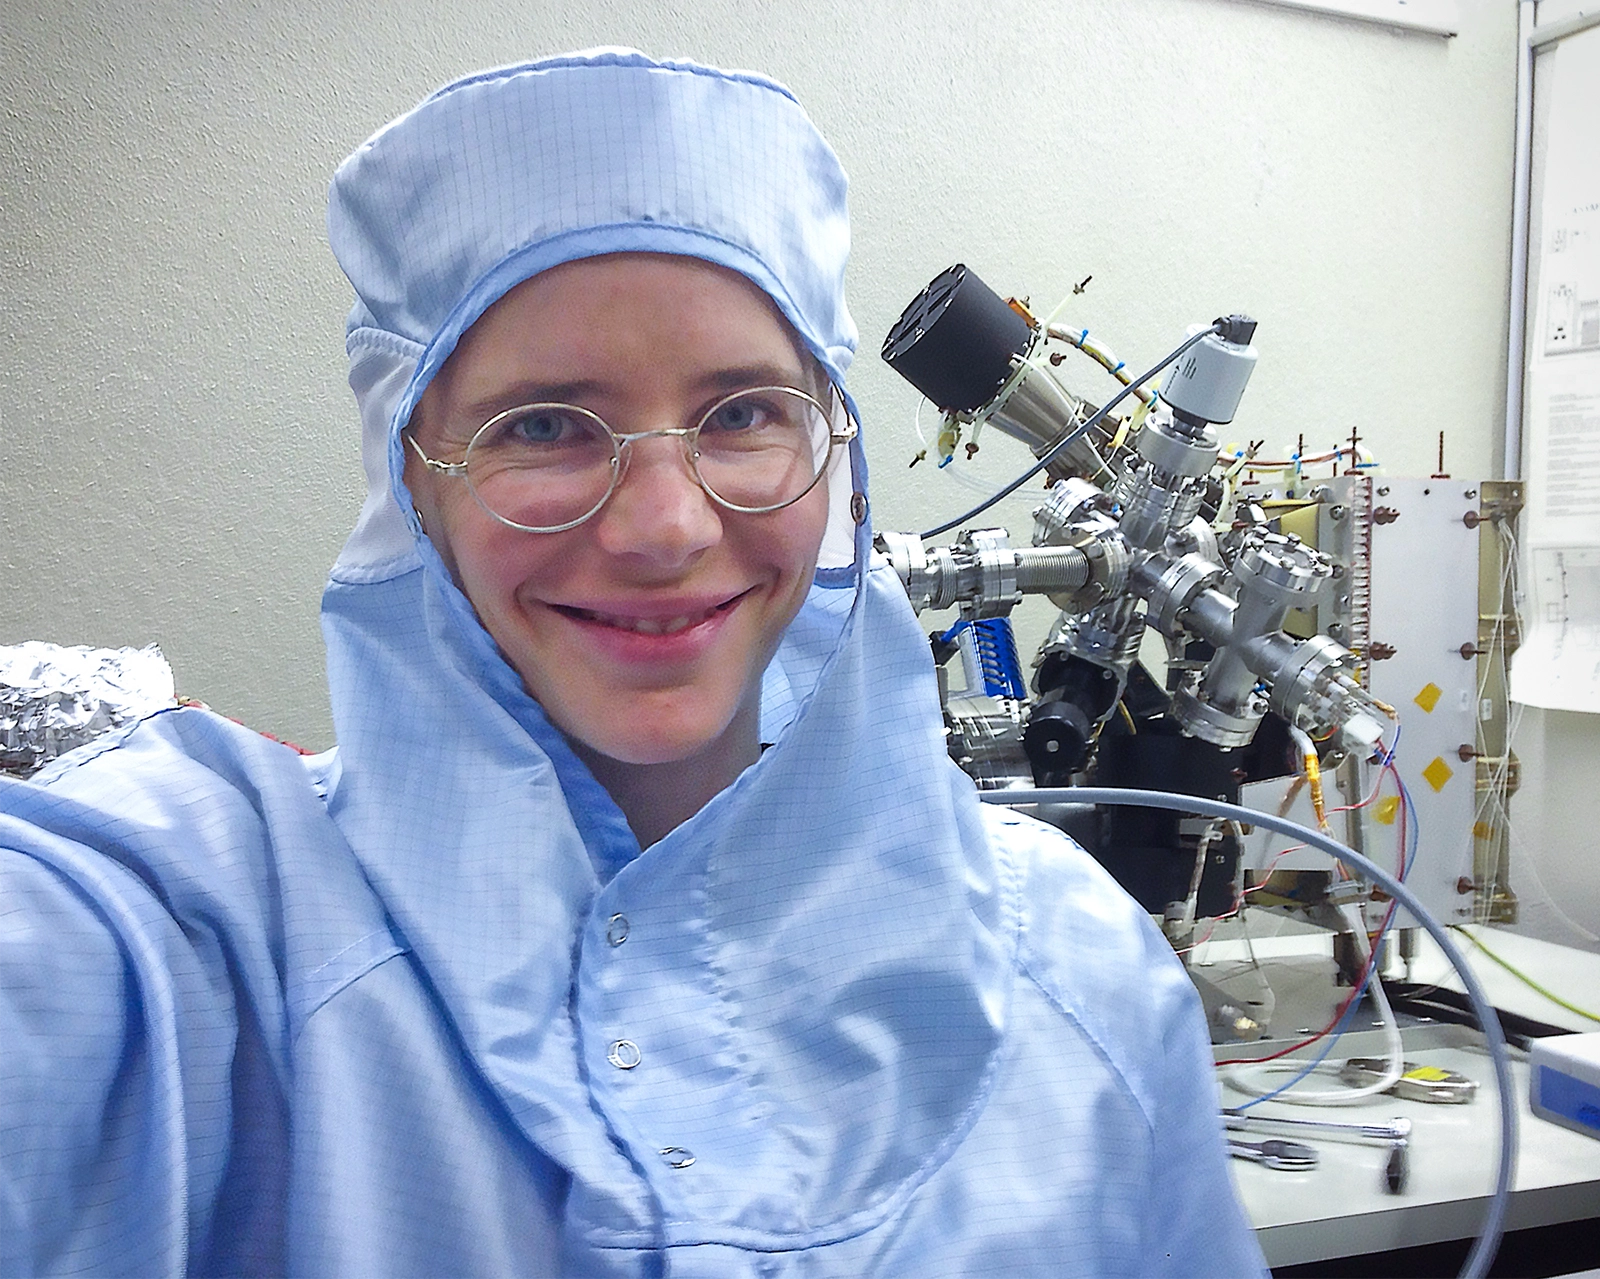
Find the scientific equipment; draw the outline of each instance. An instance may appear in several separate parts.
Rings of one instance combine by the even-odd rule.
[[[1321,778],[1340,788],[1344,810],[1359,809],[1367,789],[1360,768],[1395,722],[1399,705],[1407,720],[1407,804],[1385,801],[1374,816],[1393,833],[1398,815],[1424,902],[1448,920],[1514,919],[1515,900],[1506,881],[1504,805],[1518,778],[1506,742],[1502,667],[1518,636],[1507,618],[1504,533],[1522,498],[1516,484],[1378,479],[1358,437],[1317,457],[1300,448],[1277,464],[1259,456],[1260,444],[1223,451],[1215,429],[1233,418],[1256,361],[1253,320],[1233,315],[1191,329],[1180,348],[1140,378],[1085,332],[1035,318],[1025,303],[1000,298],[962,264],[942,272],[907,308],[884,341],[884,358],[944,412],[939,464],[960,466],[989,425],[1029,446],[1050,483],[1034,510],[1030,544],[1014,546],[1008,530],[975,525],[986,504],[921,535],[882,531],[877,541],[919,611],[954,607],[963,621],[1002,623],[1025,594],[1043,594],[1061,610],[1033,658],[1030,696],[968,677],[964,690],[943,681],[951,756],[985,788],[1084,784],[1176,789],[1289,813],[1310,825],[1326,812]],[[1325,866],[1314,854],[1285,853],[1252,830],[1118,808],[1048,814],[1089,848],[1183,946],[1194,920],[1233,913],[1239,904],[1240,870],[1292,872]],[[1124,385],[1118,396],[1097,408],[1067,388],[1057,367],[1075,349],[1096,360]],[[1165,679],[1139,664],[1149,630],[1166,648]],[[1277,904],[1317,911],[1313,873]],[[1475,587],[1481,554],[1499,588],[1481,604]],[[1346,838],[1363,848],[1365,816],[1346,816]],[[962,524],[953,545],[929,545],[929,538]],[[1112,415],[1123,399],[1135,406],[1126,418]]]
[[[107,649],[29,641],[0,648],[0,772],[26,778],[59,756],[123,725],[175,703],[173,672],[158,647]]]
[[[955,607],[964,621],[1006,617],[1026,593],[1045,593],[1061,612],[1035,657],[1032,701],[972,689],[944,700],[952,755],[987,788],[1081,782],[1134,786],[1167,785],[1237,801],[1240,784],[1295,772],[1285,760],[1285,723],[1316,737],[1330,767],[1350,754],[1369,755],[1383,733],[1387,710],[1353,678],[1357,657],[1325,635],[1291,636],[1282,627],[1291,609],[1306,607],[1332,573],[1331,564],[1299,536],[1279,533],[1262,517],[1237,520],[1220,535],[1217,424],[1231,420],[1255,363],[1253,320],[1235,315],[1190,330],[1158,389],[1125,377],[1122,395],[1096,410],[1066,389],[1054,372],[1052,341],[1110,358],[1080,335],[1037,322],[1022,304],[1003,301],[960,264],[940,274],[904,312],[884,343],[885,358],[945,412],[949,455],[987,423],[1026,443],[1054,479],[1035,515],[1031,546],[1012,546],[1006,529],[971,529],[951,547],[926,547],[924,535],[883,532],[877,540],[919,610]],[[1078,817],[1074,833],[1152,913],[1173,916],[1176,929],[1233,907],[1239,831],[1115,809]],[[1167,643],[1169,688],[1163,689],[1136,660],[1147,625]],[[1127,395],[1140,405],[1125,423],[1108,414]],[[1278,721],[1256,741],[1270,708]]]
[[[1033,450],[1035,465],[980,506],[920,534],[880,533],[876,542],[918,609],[955,608],[964,621],[1007,617],[1025,594],[1044,594],[1061,611],[1034,659],[1033,700],[970,687],[958,696],[941,677],[951,755],[977,779],[987,801],[1028,804],[1078,837],[1163,924],[1182,954],[1197,916],[1240,909],[1236,875],[1243,840],[1252,828],[1266,829],[1336,857],[1351,876],[1300,877],[1278,900],[1348,938],[1342,970],[1357,999],[1369,983],[1381,1007],[1377,952],[1396,909],[1411,910],[1461,971],[1491,1050],[1499,1091],[1502,1150],[1488,1220],[1463,1273],[1481,1273],[1492,1257],[1506,1205],[1515,1148],[1515,1117],[1499,1024],[1441,925],[1406,884],[1405,835],[1417,836],[1409,804],[1400,808],[1401,849],[1393,876],[1328,836],[1323,773],[1338,776],[1350,808],[1364,807],[1361,762],[1392,768],[1398,715],[1367,683],[1379,641],[1355,627],[1360,601],[1349,579],[1360,546],[1337,558],[1263,502],[1242,499],[1242,474],[1260,445],[1223,460],[1215,427],[1232,419],[1254,364],[1253,321],[1233,315],[1191,329],[1183,344],[1146,374],[1130,378],[1083,334],[1035,319],[1025,303],[1000,299],[962,265],[941,273],[905,311],[884,342],[884,357],[944,413],[938,464],[949,465],[990,424]],[[1008,531],[973,523],[988,507],[1041,471],[1049,476],[1028,546],[1012,546]],[[1053,373],[1063,354],[1052,341],[1086,351],[1123,382],[1123,390],[1098,408],[1071,393]],[[1270,991],[1238,1001],[1196,979],[1216,1033],[1256,1038],[1271,1015]],[[1307,793],[1319,830],[1236,804],[1241,785],[1278,778]],[[1165,687],[1138,662],[1147,628],[1161,637],[1167,654]],[[1390,1139],[1384,1184],[1398,1193],[1409,1171],[1404,1139]],[[1386,1087],[1404,1072],[1397,1028],[1385,1009],[1391,1060],[1367,1089]],[[964,530],[951,546],[929,546],[928,540],[959,526]],[[1362,480],[1363,458],[1354,439],[1345,460]],[[1456,660],[1479,656],[1476,627]],[[1124,421],[1111,415],[1131,395],[1139,404]],[[1299,506],[1333,505],[1330,490]],[[1366,526],[1385,522],[1371,503]],[[1172,786],[1192,794],[1151,793]]]
[[[1535,1041],[1529,1055],[1530,1101],[1534,1113],[1545,1119],[1595,1138],[1600,1138],[1600,1032],[1559,1036]]]

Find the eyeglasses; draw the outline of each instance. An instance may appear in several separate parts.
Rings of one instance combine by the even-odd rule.
[[[577,526],[597,513],[624,479],[633,442],[661,435],[681,439],[692,476],[709,498],[728,510],[744,513],[770,513],[794,503],[812,489],[824,473],[834,447],[852,439],[858,428],[846,414],[840,428],[832,426],[828,412],[810,395],[793,387],[773,386],[741,390],[714,403],[693,426],[618,434],[594,412],[566,403],[536,403],[507,409],[490,418],[474,435],[460,463],[430,458],[408,431],[405,438],[424,464],[437,473],[463,477],[477,502],[493,518],[513,528],[531,532],[559,532]]]

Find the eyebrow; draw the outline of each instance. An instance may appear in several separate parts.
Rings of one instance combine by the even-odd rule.
[[[501,387],[490,394],[466,403],[460,411],[467,421],[480,425],[499,413],[524,404],[545,403],[569,403],[583,406],[585,401],[603,398],[612,393],[614,385],[597,379],[554,381],[527,379]],[[725,394],[752,387],[778,385],[805,390],[806,372],[801,367],[759,361],[749,364],[716,368],[693,380],[691,386],[708,395]]]

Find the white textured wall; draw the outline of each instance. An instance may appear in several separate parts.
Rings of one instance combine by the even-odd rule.
[[[417,2],[6,0],[0,42],[0,640],[163,644],[183,690],[257,726],[319,747],[330,742],[315,605],[324,575],[360,503],[355,417],[342,381],[346,288],[322,241],[322,198],[332,166],[373,129],[446,79],[471,67],[601,42],[764,69],[793,85],[853,175],[856,248],[851,285],[865,350],[853,382],[865,410],[880,526],[914,528],[966,505],[968,494],[926,466],[906,471],[914,395],[878,362],[875,349],[900,309],[937,269],[964,259],[996,288],[1051,306],[1076,279],[1095,277],[1066,315],[1104,335],[1132,365],[1160,355],[1191,321],[1238,309],[1258,316],[1261,359],[1236,435],[1322,443],[1358,425],[1395,474],[1431,472],[1438,430],[1449,432],[1449,466],[1460,477],[1491,474],[1500,450],[1516,12],[1511,0],[1465,3],[1461,36],[1449,41],[1233,0],[904,0],[679,0]],[[1022,459],[994,446],[979,460],[998,474]],[[1085,365],[1080,388],[1102,390]]]

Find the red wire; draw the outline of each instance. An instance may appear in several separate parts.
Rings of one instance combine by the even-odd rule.
[[[1320,1031],[1308,1038],[1271,1054],[1256,1059],[1229,1059],[1216,1062],[1217,1066],[1260,1064],[1282,1057],[1318,1042],[1333,1030],[1357,995],[1365,989],[1367,979],[1376,957],[1378,948],[1374,946],[1369,949],[1368,957],[1349,994],[1340,1004],[1328,1024]],[[1392,902],[1379,935],[1386,930],[1395,908]]]
[[[1260,1064],[1282,1057],[1318,1042],[1333,1030],[1357,995],[1365,989],[1369,975],[1379,951],[1379,945],[1370,946],[1366,961],[1350,993],[1340,1004],[1328,1024],[1309,1038],[1262,1057],[1253,1059],[1228,1059],[1216,1062],[1218,1066]],[[1372,803],[1377,797],[1384,775],[1393,773],[1397,791],[1399,831],[1396,877],[1403,880],[1406,872],[1408,812],[1403,790],[1391,760],[1386,762],[1372,793],[1359,804],[1331,810],[1337,812],[1363,808]],[[1391,900],[1376,936],[1381,939],[1387,932],[1399,903]],[[1261,883],[1243,891],[1255,891],[1265,884],[1265,877]],[[1294,848],[1287,848],[1278,855],[1279,859]]]

